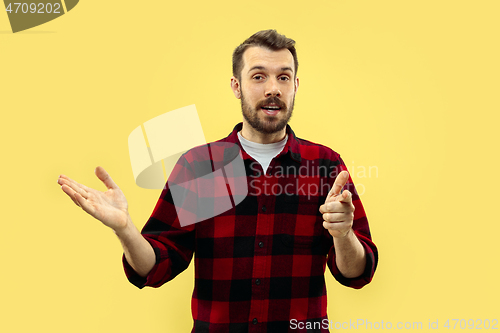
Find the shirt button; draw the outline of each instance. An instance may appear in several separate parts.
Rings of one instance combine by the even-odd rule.
[[[258,323],[257,317],[256,319],[255,317],[252,321],[252,322],[254,325]]]
[[[261,248],[265,247],[264,246],[264,244],[262,241],[258,243],[258,246]]]
[[[263,212],[266,212],[267,209],[266,206],[263,206],[262,209]]]
[[[256,285],[260,285],[261,282],[260,279],[256,279],[255,282]]]

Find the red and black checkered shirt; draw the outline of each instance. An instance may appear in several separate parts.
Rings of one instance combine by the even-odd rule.
[[[141,289],[145,286],[158,287],[172,279],[188,267],[194,252],[195,258],[195,285],[192,298],[193,332],[328,332],[327,301],[324,273],[327,265],[337,281],[348,287],[360,288],[370,282],[376,269],[378,258],[377,249],[371,239],[368,222],[361,202],[350,177],[344,188],[352,192],[355,211],[353,230],[366,251],[366,267],[363,274],[356,278],[345,278],[336,266],[333,238],[323,226],[323,218],[319,210],[340,171],[347,169],[339,154],[328,148],[296,137],[287,125],[288,141],[281,153],[272,160],[266,174],[262,171],[262,167],[241,148],[237,135],[243,126],[240,122],[229,136],[212,144],[230,144],[237,148],[243,163],[247,187],[243,189],[227,185],[233,206],[219,210],[222,194],[211,191],[206,182],[198,182],[198,197],[203,196],[203,211],[212,210],[202,219],[194,220],[189,224],[181,223],[179,216],[191,208],[179,208],[172,195],[172,179],[184,180],[202,178],[197,172],[205,164],[214,171],[227,154],[206,153],[207,145],[194,148],[183,155],[175,166],[152,214],[142,231],[143,236],[150,242],[156,255],[156,264],[146,278],[139,277],[123,256],[125,272],[130,282]]]

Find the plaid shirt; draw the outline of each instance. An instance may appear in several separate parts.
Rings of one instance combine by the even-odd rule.
[[[327,301],[324,273],[326,264],[337,281],[348,287],[360,288],[371,281],[378,262],[377,248],[371,240],[368,223],[363,207],[350,177],[344,189],[351,191],[355,208],[353,230],[366,251],[367,264],[363,274],[356,278],[345,278],[336,266],[333,238],[323,226],[323,219],[319,209],[340,171],[347,169],[339,155],[329,148],[296,137],[287,124],[288,141],[281,153],[272,160],[266,174],[261,166],[241,148],[237,135],[243,126],[240,122],[229,136],[214,143],[232,144],[242,150],[238,152],[243,160],[248,193],[240,193],[243,197],[238,204],[202,221],[181,226],[179,209],[173,201],[171,179],[183,179],[197,177],[193,173],[197,166],[208,163],[214,168],[219,157],[201,152],[207,145],[194,148],[183,155],[175,166],[152,214],[141,233],[150,242],[156,255],[156,264],[146,278],[140,277],[123,257],[124,268],[129,281],[140,289],[145,286],[158,287],[172,279],[188,267],[194,252],[195,256],[195,285],[192,298],[193,332],[328,332]],[[211,193],[213,206],[218,207],[217,201],[220,195]],[[201,186],[198,196],[207,196],[207,186]],[[233,194],[236,199],[239,191],[233,188]]]

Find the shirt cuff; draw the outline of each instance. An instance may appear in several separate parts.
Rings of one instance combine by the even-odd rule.
[[[365,250],[366,254],[366,263],[365,268],[363,272],[360,276],[353,278],[348,278],[342,275],[336,264],[336,257],[335,253],[334,246],[330,249],[328,256],[328,265],[332,274],[337,281],[343,285],[349,287],[356,289],[359,289],[371,282],[377,266],[378,262],[378,253],[375,245],[370,239],[355,232],[355,233]]]
[[[152,246],[155,254],[155,264],[152,269],[146,277],[140,276],[132,267],[128,262],[124,254],[122,256],[122,261],[125,273],[130,283],[141,289],[147,286],[157,287],[154,280],[160,264],[161,252],[160,248],[159,248],[154,240],[150,240],[146,238]]]

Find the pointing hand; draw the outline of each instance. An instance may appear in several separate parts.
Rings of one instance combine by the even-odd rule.
[[[347,190],[342,191],[342,189],[346,184],[349,178],[349,173],[346,171],[342,171],[337,177],[332,188],[328,194],[324,204],[320,207],[320,211],[323,215],[324,222],[323,223],[324,228],[328,230],[332,237],[339,238],[346,236],[352,227],[354,216],[354,211],[355,207],[352,203],[352,194]]]

